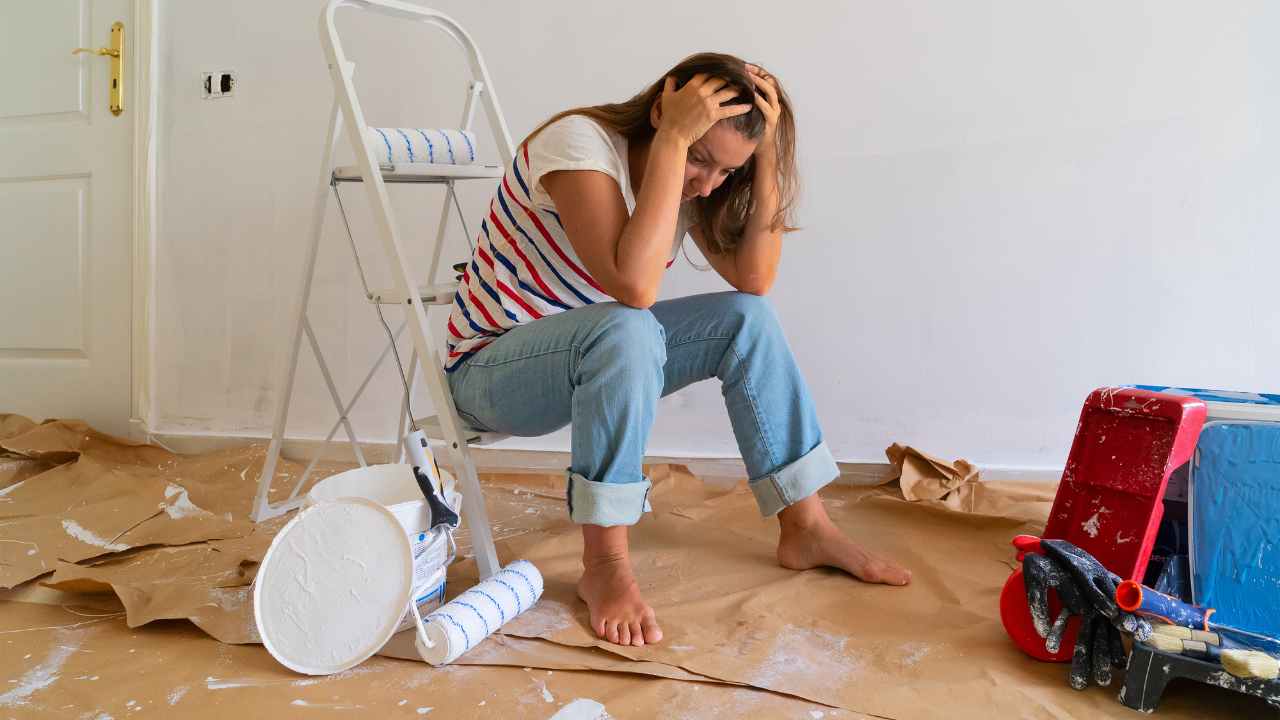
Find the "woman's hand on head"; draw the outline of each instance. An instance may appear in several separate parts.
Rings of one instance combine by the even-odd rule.
[[[774,151],[776,144],[776,131],[781,111],[781,106],[776,83],[771,75],[757,65],[747,64],[747,69],[756,86],[755,99],[755,105],[765,117],[766,126],[757,146],[756,155]]]
[[[688,146],[697,141],[718,121],[749,112],[753,106],[747,103],[721,104],[738,96],[738,90],[728,86],[727,80],[698,73],[677,91],[674,78],[669,76],[665,79],[657,128],[659,132],[668,132]]]

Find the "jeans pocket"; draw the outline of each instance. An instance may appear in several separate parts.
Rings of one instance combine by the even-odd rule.
[[[488,432],[492,432],[492,429],[488,427],[473,416],[460,409],[457,410],[459,416],[463,421],[466,426],[472,429]]]
[[[491,431],[488,427],[469,411],[477,411],[481,408],[476,407],[476,400],[470,376],[472,368],[469,364],[469,360],[465,362],[446,377],[450,392],[453,397],[456,412],[466,425],[477,430]]]

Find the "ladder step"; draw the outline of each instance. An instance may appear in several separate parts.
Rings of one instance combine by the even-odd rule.
[[[384,181],[388,183],[444,183],[461,180],[488,179],[500,179],[506,170],[500,165],[465,165],[418,163],[405,163],[393,165],[381,164],[379,168]],[[333,180],[337,182],[363,182],[363,176],[358,165],[336,167],[333,172]]]
[[[458,282],[424,285],[417,288],[417,295],[423,303],[429,305],[447,305],[452,303],[457,293]],[[386,305],[408,304],[410,299],[392,288],[370,290],[366,298],[371,302]]]
[[[462,429],[465,441],[471,445],[488,445],[510,437],[509,435],[478,430],[463,425]],[[442,441],[446,440],[438,415],[434,415],[414,420],[418,427],[428,438]]]

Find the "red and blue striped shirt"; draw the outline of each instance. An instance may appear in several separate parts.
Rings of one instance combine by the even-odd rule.
[[[590,118],[574,115],[559,120],[519,147],[513,163],[507,170],[481,224],[472,256],[466,266],[447,326],[448,352],[445,368],[450,371],[512,328],[550,315],[586,305],[614,300],[592,277],[574,251],[549,196],[537,184],[542,175],[555,170],[597,170],[615,177],[630,212],[635,208],[627,170],[626,139],[606,130]],[[687,230],[683,212],[673,242],[672,259]]]

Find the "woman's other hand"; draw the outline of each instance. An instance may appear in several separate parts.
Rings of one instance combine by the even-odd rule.
[[[768,74],[763,68],[752,64],[747,64],[748,71],[756,85],[755,100],[755,105],[765,117],[766,125],[755,152],[756,155],[775,152],[776,146],[776,131],[781,111],[781,105],[778,95],[777,87],[772,75]]]
[[[728,86],[727,80],[698,73],[677,91],[674,78],[668,76],[665,80],[660,106],[657,128],[659,132],[670,133],[688,146],[700,139],[715,123],[723,119],[747,113],[754,107],[748,103],[722,104],[738,96],[738,90]]]

